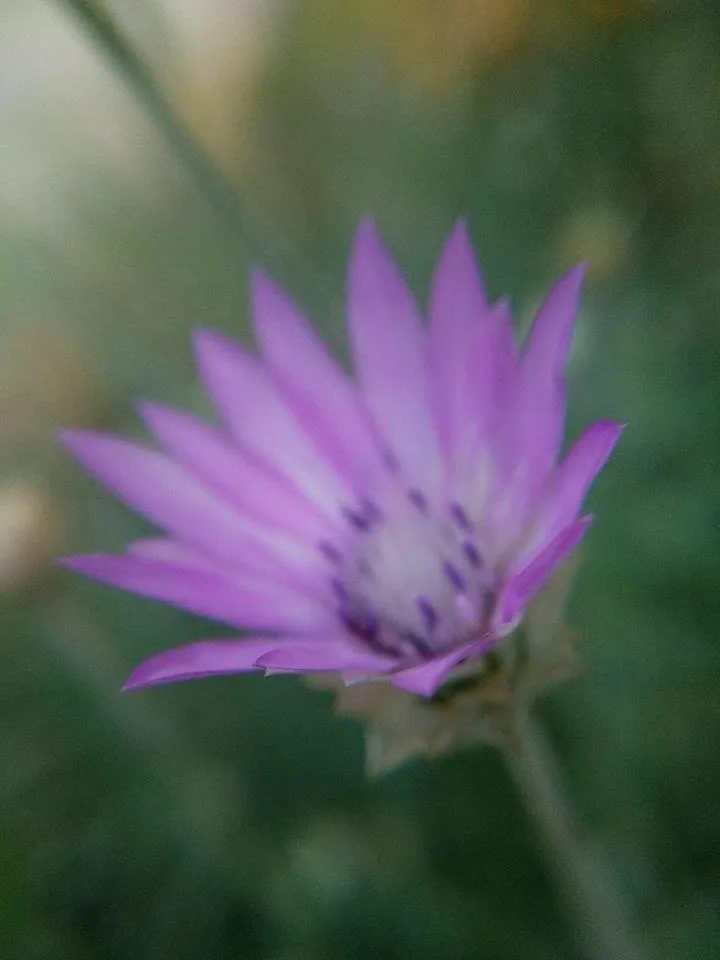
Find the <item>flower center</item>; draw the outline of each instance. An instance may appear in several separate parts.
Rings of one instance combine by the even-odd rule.
[[[343,554],[327,543],[321,549],[334,568],[331,583],[340,620],[351,635],[375,652],[397,657],[411,663],[434,657],[485,631],[493,600],[493,574],[478,546],[473,526],[465,511],[457,503],[435,512],[421,492],[413,489],[380,508],[372,502],[364,502],[358,510],[345,510],[345,517],[354,533],[349,550]]]

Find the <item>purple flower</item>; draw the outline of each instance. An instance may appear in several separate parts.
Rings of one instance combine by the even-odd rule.
[[[540,309],[521,352],[516,351],[507,304],[488,304],[463,223],[452,231],[432,281],[427,328],[409,290],[369,221],[357,233],[349,265],[348,320],[357,384],[331,358],[301,313],[262,272],[252,278],[252,311],[261,357],[211,332],[199,331],[195,344],[202,377],[224,423],[220,429],[158,404],[144,404],[140,412],[163,452],[97,432],[71,431],[64,438],[77,459],[126,503],[162,528],[166,536],[134,542],[123,556],[85,555],[65,561],[72,569],[115,586],[163,601],[251,633],[237,639],[209,639],[156,655],[134,671],[126,688],[261,669],[267,672],[337,672],[348,682],[385,677],[397,687],[429,698],[459,663],[483,656],[520,622],[526,604],[581,539],[592,518],[578,515],[584,495],[618,439],[622,426],[605,420],[592,424],[558,465],[563,432],[565,393],[563,374],[583,273],[576,267],[555,285]]]

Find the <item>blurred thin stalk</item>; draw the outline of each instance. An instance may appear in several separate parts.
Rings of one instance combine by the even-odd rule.
[[[314,300],[316,306],[331,307],[334,300],[324,280],[296,247],[269,225],[238,191],[219,165],[203,147],[171,105],[152,73],[106,8],[95,0],[56,0],[78,18],[124,78],[155,124],[164,135],[172,151],[182,162],[216,213],[239,238],[249,251],[269,268],[277,270],[285,282],[298,286]]]
[[[638,942],[629,922],[629,910],[602,864],[593,859],[576,834],[567,798],[563,789],[553,751],[542,730],[524,713],[516,718],[516,748],[506,751],[510,767],[543,841],[566,907],[575,922],[576,930],[589,960],[648,960],[648,955]]]

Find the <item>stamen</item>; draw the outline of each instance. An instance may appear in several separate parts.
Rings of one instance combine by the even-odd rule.
[[[458,592],[463,593],[466,591],[467,584],[464,578],[456,567],[451,562],[447,561],[443,561],[443,572],[452,585]]]
[[[367,498],[363,498],[361,506],[364,515],[370,523],[375,522],[380,522],[383,520],[383,516],[382,512],[375,502]]]
[[[423,638],[416,634],[410,631],[403,634],[403,640],[407,641],[420,656],[429,659],[433,657],[434,653],[432,648]]]
[[[393,452],[387,448],[386,448],[381,451],[381,459],[385,466],[391,473],[396,474],[399,472],[399,461]]]
[[[472,524],[464,508],[458,503],[455,502],[450,505],[450,512],[453,519],[460,528],[466,531],[470,531],[472,528]]]
[[[468,540],[463,542],[462,548],[465,556],[468,561],[473,567],[478,568],[482,567],[483,563],[482,558],[475,544],[471,541]]]
[[[349,594],[346,585],[340,580],[333,577],[330,581],[331,587],[337,598],[344,607],[349,603]]]
[[[332,565],[328,570],[336,615],[357,643],[406,665],[420,663],[440,655],[484,629],[491,598],[485,575],[487,563],[470,516],[460,503],[446,503],[443,516],[435,516],[433,502],[421,487],[403,483],[398,490],[404,501],[360,498],[342,507],[342,514],[354,533],[346,529],[349,547],[322,540],[317,546]]]
[[[349,523],[357,530],[361,532],[366,532],[371,528],[372,524],[371,519],[347,507],[342,507],[342,514],[345,520]]]
[[[384,643],[381,634],[379,621],[369,612],[355,612],[344,615],[344,621],[346,628],[350,634],[374,651],[383,655],[398,656],[398,650],[391,645]]]
[[[318,548],[325,558],[335,565],[339,564],[342,560],[342,555],[339,550],[330,543],[326,541],[320,541],[318,544]]]
[[[410,489],[407,493],[408,498],[413,505],[423,514],[427,511],[428,504],[425,496],[419,489]]]
[[[419,596],[416,601],[418,608],[424,619],[428,630],[432,633],[437,627],[439,621],[439,617],[435,608],[429,600],[423,596]]]

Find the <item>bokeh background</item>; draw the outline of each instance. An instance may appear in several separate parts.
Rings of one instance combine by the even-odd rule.
[[[718,586],[720,571],[720,7],[710,0],[106,0],[179,115],[264,225],[266,241],[246,243],[231,211],[212,204],[107,57],[61,0],[3,0],[0,10],[0,776],[0,956],[9,960],[362,960],[370,958],[529,960],[578,957],[529,822],[499,756],[482,748],[404,767],[376,783],[363,779],[363,732],[352,720],[334,718],[330,697],[288,678],[235,677],[122,696],[117,691],[130,668],[153,651],[208,633],[202,621],[76,578],[53,565],[62,553],[118,548],[144,526],[81,474],[54,442],[59,427],[93,425],[137,433],[133,403],[146,396],[195,408],[200,401],[187,338],[194,325],[208,325],[247,339],[247,267],[260,259],[302,302],[342,356],[344,261],[358,217],[372,212],[422,298],[444,234],[465,213],[493,295],[511,294],[522,329],[555,274],[584,257],[590,271],[572,360],[570,436],[599,415],[629,422],[621,447],[590,498],[597,517],[574,590],[570,618],[583,637],[584,672],[541,705],[592,849],[615,872],[617,888],[657,960],[707,960],[718,955],[720,880],[720,659]]]

